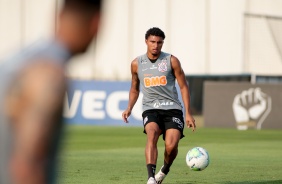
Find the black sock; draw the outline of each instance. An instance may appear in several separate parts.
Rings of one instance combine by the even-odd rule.
[[[169,164],[164,161],[164,164],[161,170],[162,170],[163,173],[167,175],[170,169],[170,165],[171,167],[172,163]]]
[[[156,165],[152,164],[147,164],[148,178],[152,177],[155,178],[155,175]]]

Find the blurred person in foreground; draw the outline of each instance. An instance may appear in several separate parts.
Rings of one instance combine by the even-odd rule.
[[[132,61],[131,66],[132,79],[128,105],[127,109],[122,114],[123,120],[127,123],[132,110],[138,98],[140,85],[143,93],[143,112],[142,114],[144,127],[144,131],[147,135],[147,141],[145,149],[145,153],[148,175],[148,179],[147,184],[151,184],[162,183],[162,182],[168,173],[172,164],[178,153],[178,145],[179,141],[183,136],[184,122],[181,102],[179,101],[175,84],[175,79],[177,80],[181,93],[185,108],[185,120],[188,127],[194,131],[196,127],[194,118],[192,116],[190,110],[190,95],[184,72],[178,59],[172,55],[161,51],[164,42],[165,36],[164,32],[160,28],[153,27],[146,32],[145,36],[145,40],[147,47],[147,53],[143,54]],[[164,163],[159,172],[155,175],[156,166],[158,154],[157,143],[160,135],[163,135],[163,139],[165,142]]]
[[[59,27],[54,37],[49,40],[41,40],[28,47],[6,60],[0,63],[0,125],[0,184],[47,184],[56,182],[56,168],[59,144],[63,127],[62,114],[65,93],[67,88],[64,68],[67,61],[73,56],[85,52],[92,41],[97,36],[100,18],[100,13],[102,0],[64,0],[59,18]]]

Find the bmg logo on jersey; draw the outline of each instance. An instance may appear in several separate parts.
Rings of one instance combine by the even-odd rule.
[[[157,86],[164,86],[168,83],[167,82],[166,76],[157,76],[153,77],[145,77],[144,80],[144,86],[147,88]]]

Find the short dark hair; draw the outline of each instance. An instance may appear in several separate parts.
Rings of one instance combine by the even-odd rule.
[[[158,36],[163,38],[163,41],[165,39],[165,35],[163,31],[157,27],[152,27],[154,28],[151,28],[147,31],[145,35],[145,39],[147,40],[150,35],[154,36]]]
[[[78,10],[87,11],[93,11],[98,10],[98,12],[101,8],[102,4],[102,0],[64,0],[64,6],[65,8],[69,8]]]

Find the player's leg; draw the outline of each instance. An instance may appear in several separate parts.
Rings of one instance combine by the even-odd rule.
[[[164,160],[164,165],[162,169],[162,170],[166,175],[169,171],[170,167],[175,159],[178,153],[178,144],[181,137],[181,133],[179,130],[175,129],[168,129],[167,131],[166,129],[165,142]]]
[[[168,173],[172,164],[176,157],[178,153],[178,144],[181,137],[181,133],[179,130],[175,129],[167,129],[165,135],[165,142],[164,161],[164,165],[161,167],[160,171],[156,174],[155,178],[158,184],[161,184],[164,179]]]
[[[184,136],[183,133],[184,124],[183,115],[182,111],[178,110],[172,110],[166,112],[164,120],[165,122],[165,131],[164,135],[165,143],[164,160],[164,164],[160,170],[156,175],[155,177],[158,184],[162,183],[162,182],[168,173],[172,164],[176,157],[178,153],[178,144],[180,139]]]
[[[154,179],[158,153],[157,144],[161,131],[157,123],[153,122],[148,122],[145,127],[145,129],[147,136],[147,140],[145,150],[145,154],[147,167],[148,173],[148,178],[153,177]]]
[[[147,136],[147,140],[145,150],[145,154],[147,167],[148,175],[148,183],[152,183],[150,182],[156,183],[155,180],[155,172],[157,160],[158,153],[157,144],[159,137],[160,136],[162,132],[157,123],[158,121],[158,113],[159,112],[150,110],[148,111],[143,112],[142,117],[143,115],[144,129],[144,134],[145,132]]]

